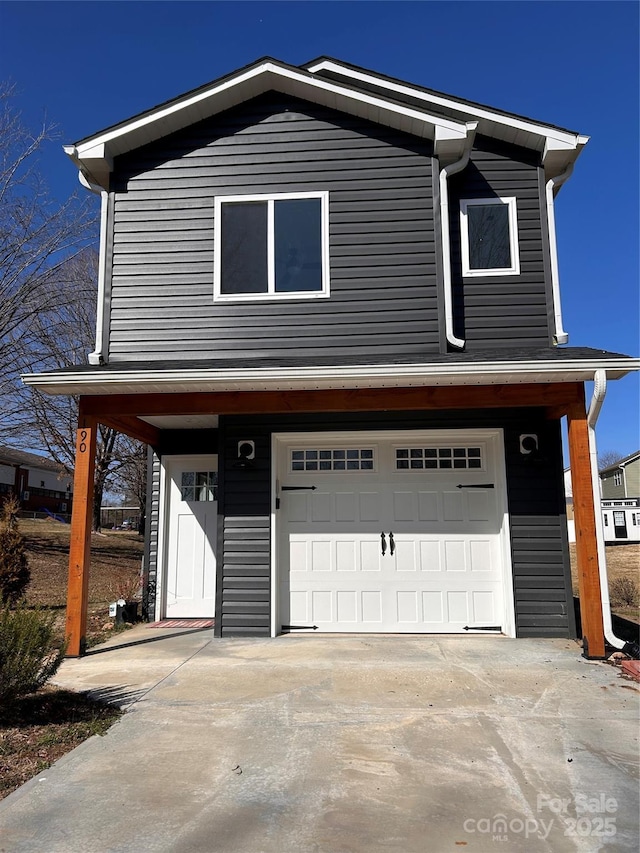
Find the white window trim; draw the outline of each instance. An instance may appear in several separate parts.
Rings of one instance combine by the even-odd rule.
[[[460,199],[460,218],[462,273],[462,277],[482,277],[520,274],[520,265],[517,218],[517,205],[515,197],[494,197],[490,198]],[[510,249],[512,262],[510,268],[472,269],[470,265],[468,222],[467,210],[470,206],[500,204],[507,205],[508,211]]]
[[[214,302],[250,302],[328,298],[330,294],[329,251],[329,193],[325,191],[312,192],[218,196],[214,199]],[[311,292],[307,291],[275,293],[274,224],[274,202],[281,200],[313,199],[318,197],[321,201],[321,247],[322,269],[322,290]],[[217,250],[221,245],[221,207],[223,203],[246,202],[267,202],[267,261],[268,293],[221,294],[221,252]]]

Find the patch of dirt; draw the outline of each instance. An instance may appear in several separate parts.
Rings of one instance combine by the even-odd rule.
[[[49,767],[59,758],[93,735],[103,735],[122,714],[119,709],[92,700],[81,694],[54,688],[44,688],[37,693],[24,698],[0,716],[0,799],[5,797],[36,775]]]

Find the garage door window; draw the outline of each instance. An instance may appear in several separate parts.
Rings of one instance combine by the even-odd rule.
[[[339,448],[323,449],[292,450],[290,462],[292,472],[299,471],[374,471],[374,452],[372,448]]]
[[[435,470],[458,469],[482,469],[482,457],[481,448],[476,447],[466,448],[414,448],[405,447],[396,449],[396,470],[421,470],[430,469]]]

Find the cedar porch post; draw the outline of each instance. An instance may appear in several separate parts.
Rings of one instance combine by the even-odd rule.
[[[84,401],[81,397],[79,405],[78,427],[76,437],[74,484],[70,542],[66,627],[66,635],[68,639],[67,657],[77,657],[84,654],[88,603],[88,588],[90,557],[97,422],[95,418],[84,413]]]
[[[585,658],[604,658],[605,646],[599,566],[596,535],[596,525],[588,426],[585,406],[584,387],[580,386],[581,400],[570,405],[567,410],[569,447],[576,536],[576,550],[581,618]]]

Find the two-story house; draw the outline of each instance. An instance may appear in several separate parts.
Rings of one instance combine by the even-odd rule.
[[[636,451],[601,470],[599,474],[601,482],[601,493],[603,498],[610,499],[632,498],[640,496],[640,451]]]
[[[638,364],[620,354],[564,346],[554,222],[554,198],[588,139],[583,135],[321,57],[299,68],[267,58],[66,147],[85,184],[103,199],[96,349],[85,366],[24,378],[45,392],[80,396],[68,617],[71,655],[81,653],[85,628],[92,468],[97,423],[108,424],[147,442],[152,449],[146,570],[148,606],[155,618],[215,616],[216,636],[275,636],[283,631],[452,633],[499,632],[512,637],[571,637],[575,633],[562,482],[560,418],[568,418],[579,558],[583,633],[589,656],[602,656],[604,643],[585,380],[619,379]]]
[[[605,541],[619,543],[640,541],[640,450],[621,459],[600,471],[604,535]]]

